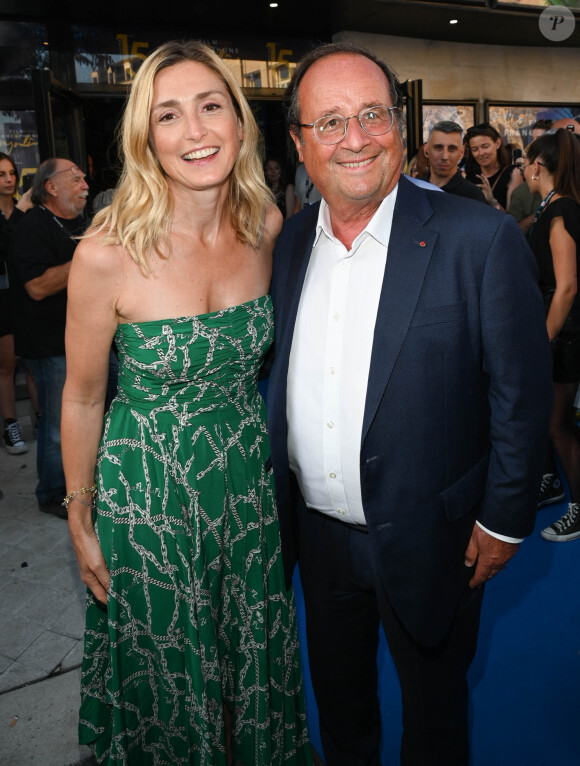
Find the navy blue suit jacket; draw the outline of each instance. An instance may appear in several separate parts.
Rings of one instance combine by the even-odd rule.
[[[532,531],[545,452],[552,399],[551,358],[535,261],[514,219],[472,200],[418,188],[402,176],[399,185],[374,336],[360,451],[362,498],[374,556],[384,590],[405,626],[419,640],[430,645],[440,640],[449,626],[465,579],[464,554],[476,519],[493,532],[521,539]],[[272,288],[275,317],[275,356],[268,387],[268,417],[286,576],[289,582],[299,553],[296,529],[296,509],[302,498],[288,466],[286,408],[287,371],[298,304],[314,238],[319,204],[287,220],[275,249]]]

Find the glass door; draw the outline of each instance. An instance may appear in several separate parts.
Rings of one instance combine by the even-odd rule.
[[[80,95],[55,80],[49,69],[32,69],[32,82],[38,133],[39,152],[41,161],[54,156],[70,159],[84,168],[86,161],[86,147],[83,100]]]

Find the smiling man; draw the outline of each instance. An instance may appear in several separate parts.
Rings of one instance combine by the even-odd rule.
[[[299,155],[323,199],[287,220],[275,250],[272,289],[276,321],[276,355],[270,377],[268,401],[272,454],[287,580],[298,559],[305,596],[309,658],[326,761],[329,766],[380,764],[380,713],[378,705],[376,656],[379,624],[383,625],[402,686],[404,727],[401,761],[406,766],[464,766],[469,762],[466,673],[475,652],[483,585],[505,567],[533,526],[551,404],[550,354],[534,259],[513,219],[476,202],[416,187],[400,173],[404,163],[398,79],[386,65],[366,50],[342,42],[313,49],[298,65],[287,93],[288,123]]]
[[[428,180],[433,184],[452,194],[471,198],[486,203],[485,197],[478,187],[465,179],[457,167],[464,155],[463,131],[460,125],[452,121],[440,121],[432,127],[425,148],[425,153],[429,162],[430,176]]]
[[[38,480],[36,494],[40,510],[66,519],[66,512],[61,504],[66,492],[60,446],[60,428],[61,400],[65,377],[65,353],[64,340],[67,304],[67,285],[71,262],[78,241],[75,237],[84,231],[85,221],[82,215],[87,201],[88,189],[84,172],[68,159],[52,157],[41,164],[34,178],[31,198],[35,206],[17,223],[10,243],[11,284],[13,288],[15,349],[17,355],[25,359],[34,376],[41,413],[38,424],[37,465]]]

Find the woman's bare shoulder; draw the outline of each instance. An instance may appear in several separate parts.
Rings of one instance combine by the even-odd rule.
[[[271,203],[267,207],[265,215],[264,232],[266,237],[271,240],[275,240],[280,233],[284,220],[282,214],[279,209],[275,204]]]
[[[87,234],[79,243],[74,253],[73,266],[96,275],[111,275],[123,269],[123,264],[128,256],[121,245],[107,244],[102,233],[89,230]]]

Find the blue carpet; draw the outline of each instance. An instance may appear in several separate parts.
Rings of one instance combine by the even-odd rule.
[[[541,538],[540,530],[562,516],[567,505],[563,502],[539,510],[535,532],[523,544],[506,569],[486,586],[477,654],[470,670],[472,766],[580,766],[580,540],[563,543],[548,543]],[[382,766],[398,765],[401,733],[401,707],[399,686],[385,640],[381,634],[379,651],[380,689],[383,727]],[[304,666],[309,724],[313,746],[322,754],[315,701],[311,688],[304,630],[304,613],[302,589],[296,572],[295,588]]]
[[[469,672],[470,702],[471,766],[580,766],[580,539],[564,543],[550,543],[541,538],[541,530],[562,516],[567,508],[567,501],[542,508],[538,513],[535,531],[524,542],[505,570],[486,586],[477,653]],[[382,766],[398,766],[402,728],[399,683],[382,631],[378,653],[379,685],[383,727]],[[294,583],[305,679],[307,709],[312,745],[322,754],[318,722],[318,712],[310,681],[304,621],[304,601],[299,575],[295,572]],[[267,381],[261,381],[260,390],[267,396]]]

